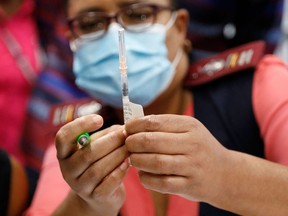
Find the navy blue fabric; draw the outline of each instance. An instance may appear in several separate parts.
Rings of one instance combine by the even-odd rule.
[[[199,209],[200,214],[198,215],[203,216],[233,216],[238,215],[221,209],[216,208],[206,203],[201,203],[200,206],[200,211]]]
[[[256,40],[264,40],[267,44],[267,52],[272,53],[282,36],[281,29],[281,22],[283,10],[283,0],[178,0],[178,8],[185,7],[190,13],[190,19],[188,33],[188,38],[192,41],[194,50],[202,50],[220,52],[233,47]],[[230,38],[224,32],[225,27],[228,24],[232,24],[236,30],[235,36]]]
[[[201,121],[219,141],[224,146],[229,149],[247,153],[264,158],[264,145],[260,135],[259,129],[254,116],[252,106],[252,92],[253,70],[249,70],[247,71],[242,71],[236,74],[225,77],[202,86],[193,89],[194,101],[195,117]],[[221,210],[205,203],[200,203],[200,216],[221,216],[236,215],[225,211]]]

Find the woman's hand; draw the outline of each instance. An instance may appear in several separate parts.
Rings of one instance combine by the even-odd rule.
[[[177,194],[190,200],[204,201],[216,207],[230,211],[240,215],[287,215],[288,212],[287,203],[288,198],[287,191],[288,186],[287,181],[288,172],[287,167],[240,152],[229,150],[222,146],[199,121],[192,117],[172,115],[155,115],[131,120],[126,125],[126,131],[128,135],[126,142],[126,146],[130,154],[131,164],[138,169],[141,182],[146,188],[162,193]],[[276,188],[275,185],[282,185]]]
[[[103,119],[98,115],[89,115],[77,119],[67,124],[60,129],[56,136],[57,157],[59,161],[63,177],[77,195],[87,204],[86,208],[95,215],[116,215],[123,204],[125,197],[125,190],[122,182],[127,172],[129,166],[127,160],[128,152],[124,144],[125,140],[125,136],[123,132],[124,126],[113,126],[104,130],[91,135],[91,144],[81,148],[77,143],[76,139],[78,135],[84,132],[90,132],[98,130],[103,124]]]
[[[130,154],[131,165],[140,170],[139,175],[141,181],[145,188],[163,193],[177,194],[191,200],[205,201],[210,200],[217,196],[220,188],[216,188],[221,184],[225,172],[224,168],[226,152],[228,152],[211,134],[199,121],[191,117],[175,115],[154,115],[132,120],[126,124],[126,131],[128,136],[126,140],[126,146]]]

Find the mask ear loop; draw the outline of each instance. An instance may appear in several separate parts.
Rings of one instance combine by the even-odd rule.
[[[173,71],[169,77],[168,81],[167,82],[166,87],[161,90],[160,93],[164,91],[167,87],[169,85],[170,85],[174,77],[176,70],[176,68],[180,62],[181,59],[183,54],[183,49],[181,48],[179,48],[174,59],[173,60],[171,64],[171,71]]]
[[[183,54],[183,48],[179,48],[173,61],[172,62],[172,66],[173,70],[176,70],[176,68],[180,62],[181,58]]]
[[[170,29],[174,24],[176,20],[178,15],[177,12],[178,11],[173,11],[171,16],[168,22],[166,23],[165,28],[166,31]]]
[[[173,70],[175,70],[180,61],[183,54],[183,48],[179,48],[173,61],[172,62],[172,66]],[[178,11],[173,11],[171,17],[165,26],[165,29],[166,31],[170,29],[174,24],[176,20],[178,15],[177,12]]]

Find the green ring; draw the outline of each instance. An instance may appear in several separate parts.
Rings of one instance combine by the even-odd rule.
[[[86,133],[83,133],[79,135],[78,135],[77,139],[77,143],[78,143],[83,146],[91,144],[90,143],[91,139],[89,133],[85,132]]]

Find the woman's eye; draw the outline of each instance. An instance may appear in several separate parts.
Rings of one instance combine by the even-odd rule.
[[[79,30],[84,34],[85,33],[90,33],[100,31],[104,29],[105,29],[105,20],[101,19],[96,19],[86,18],[85,20],[85,18],[80,21],[79,20],[78,26]]]
[[[136,19],[134,20],[144,21],[150,18],[152,15],[151,13],[131,13],[129,16],[130,19]]]
[[[153,19],[153,15],[154,15],[152,10],[150,9],[130,9],[121,14],[122,17],[120,18],[127,23],[143,23],[148,22]]]

